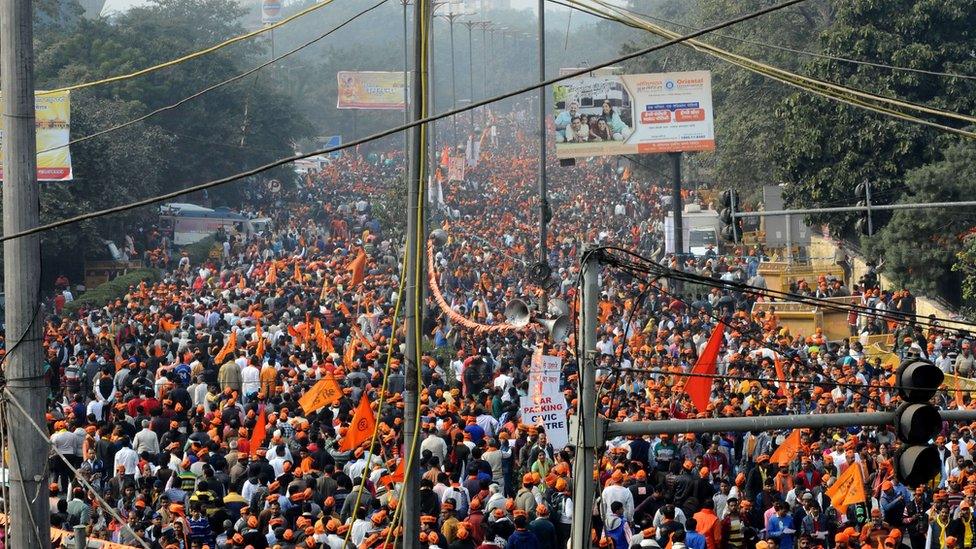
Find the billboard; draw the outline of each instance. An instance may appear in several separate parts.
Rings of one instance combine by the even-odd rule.
[[[281,0],[262,0],[261,6],[262,10],[262,24],[271,24],[279,22],[281,19],[281,13],[282,5]]]
[[[359,109],[404,110],[404,76],[403,72],[379,71],[339,71],[337,75],[338,83],[338,96],[337,109]]]
[[[70,138],[70,91],[53,93],[37,92],[35,98],[37,165],[37,180],[42,181],[68,181],[73,179],[70,151],[68,145]],[[3,177],[2,127],[0,128],[0,181]],[[2,96],[0,96],[0,110],[3,104]]]
[[[566,158],[643,153],[706,151],[715,149],[710,71],[692,71],[654,74],[586,76],[567,80],[553,85],[556,152],[557,158]]]

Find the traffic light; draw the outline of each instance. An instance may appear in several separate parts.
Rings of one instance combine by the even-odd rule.
[[[894,424],[896,435],[904,445],[895,455],[895,475],[903,484],[913,487],[929,482],[941,471],[942,465],[938,451],[930,442],[942,428],[942,422],[939,409],[929,403],[944,379],[944,373],[930,361],[909,358],[897,371],[896,380],[899,395],[903,401],[895,413]]]
[[[870,211],[861,211],[855,225],[856,230],[863,235],[871,236],[873,233],[873,220]],[[870,194],[869,184],[865,183],[860,183],[855,188],[855,194],[858,200],[856,205],[860,207],[869,206]]]
[[[739,203],[739,195],[734,189],[730,189],[723,192],[719,197],[719,203],[720,207],[719,218],[721,225],[720,233],[723,239],[732,243],[738,243],[741,238],[741,233],[738,219],[734,217]]]

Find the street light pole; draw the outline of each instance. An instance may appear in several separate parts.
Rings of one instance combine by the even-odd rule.
[[[539,252],[539,263],[548,265],[548,224],[550,212],[548,198],[546,172],[546,87],[542,86],[539,90],[539,161],[538,168],[540,201]],[[538,61],[540,81],[545,81],[546,77],[545,56],[545,0],[538,0]]]
[[[473,49],[472,32],[473,28],[481,23],[481,21],[473,20],[463,21],[462,24],[467,27],[468,33],[469,57],[469,104],[472,104],[475,100],[473,73]],[[469,124],[472,130],[474,127],[474,122],[473,118],[474,112],[473,110],[469,110]]]
[[[452,100],[452,110],[456,110],[457,106],[456,81],[455,49],[454,32],[454,22],[459,18],[465,15],[464,13],[450,12],[449,13],[436,16],[446,19],[449,23],[450,46],[451,52],[451,78]],[[455,147],[458,141],[457,124],[456,116],[452,116],[453,138]]]

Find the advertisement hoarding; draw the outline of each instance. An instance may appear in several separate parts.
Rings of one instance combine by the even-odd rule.
[[[692,71],[651,74],[625,75],[598,75],[575,78],[553,85],[554,131],[557,158],[565,158],[648,153],[706,151],[715,149],[710,71]]]
[[[337,109],[361,109],[404,110],[404,76],[402,72],[382,71],[339,71],[337,75],[338,83],[338,96]]]
[[[279,22],[281,19],[281,11],[282,5],[281,0],[262,0],[261,6],[262,8],[262,24],[271,24]]]
[[[70,151],[68,145],[70,138],[70,91],[54,93],[36,92],[35,99],[37,163],[37,180],[42,181],[69,181],[73,179]],[[0,128],[0,181],[3,177],[2,127]],[[0,109],[2,109],[3,99],[0,95]]]

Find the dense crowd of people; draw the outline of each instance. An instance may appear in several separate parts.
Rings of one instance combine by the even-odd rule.
[[[51,388],[48,422],[53,448],[68,459],[50,458],[52,524],[63,529],[85,524],[91,537],[126,545],[166,549],[299,547],[336,549],[377,547],[549,549],[566,547],[573,522],[573,446],[554,447],[555,433],[522,421],[520,405],[536,351],[560,359],[560,387],[572,412],[578,403],[578,367],[573,339],[553,342],[543,330],[477,332],[461,328],[433,299],[424,304],[421,418],[416,470],[405,469],[403,328],[396,316],[403,245],[395,220],[403,214],[389,190],[402,183],[402,153],[392,150],[363,156],[351,151],[308,178],[274,207],[262,191],[252,191],[244,211],[273,219],[268,233],[223,236],[219,256],[196,265],[155,237],[152,262],[166,268],[161,281],[140,284],[110,303],[52,315],[45,324]],[[592,536],[595,547],[748,548],[975,547],[971,506],[976,504],[975,425],[946,425],[936,443],[945,467],[931,484],[910,490],[894,477],[892,459],[898,445],[890,429],[857,427],[803,431],[788,461],[772,459],[792,433],[738,432],[613,438],[602,447],[594,478],[599,484]],[[597,351],[598,414],[617,421],[891,410],[897,403],[890,364],[869,355],[858,341],[827,341],[821,332],[800,333],[771,313],[751,314],[760,294],[707,288],[682,293],[673,285],[608,266],[602,271]],[[538,260],[535,153],[523,112],[491,118],[493,140],[469,160],[464,182],[442,181],[443,201],[432,222],[447,228],[449,241],[435,251],[433,277],[452,311],[482,325],[503,324],[505,305],[515,297],[530,300],[543,293],[576,306],[582,245],[611,244],[659,258],[666,191],[607,157],[549,169],[552,214],[547,245],[553,279],[540,285],[527,271]],[[970,337],[921,320],[889,326],[864,313],[852,325],[895,329],[898,356],[944,357],[941,367],[967,374],[973,367]],[[716,279],[756,280],[763,257],[761,249],[689,259],[685,269]],[[708,406],[699,410],[682,387],[716,326],[723,330]],[[421,535],[404,541],[397,523],[404,474],[420,474]],[[808,295],[824,290],[874,307],[908,297],[824,277]],[[860,468],[864,499],[838,510],[828,490],[850,468]],[[303,398],[333,378],[340,391],[325,405],[308,412]],[[375,435],[351,444],[366,407],[375,419]],[[969,397],[943,392],[936,398],[943,407],[969,406]]]

